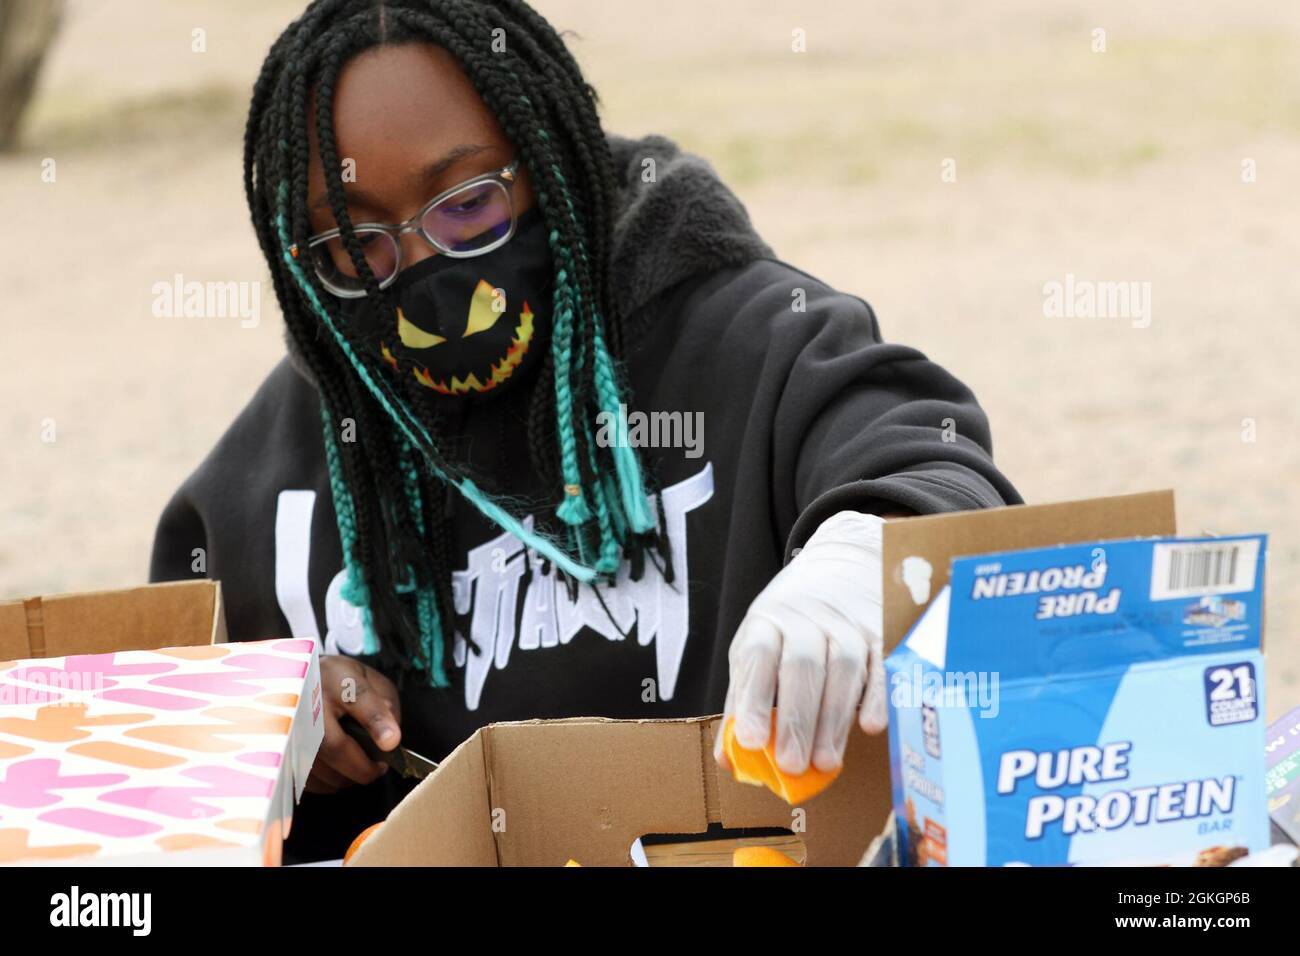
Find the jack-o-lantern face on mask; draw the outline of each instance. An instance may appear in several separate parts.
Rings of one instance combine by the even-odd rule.
[[[535,208],[520,216],[515,235],[505,245],[485,255],[466,259],[432,256],[402,271],[388,293],[397,306],[395,321],[368,299],[342,300],[345,316],[361,338],[374,346],[397,375],[408,377],[439,395],[456,396],[494,392],[536,360],[543,350],[542,333],[547,326],[552,280],[552,269],[544,222]]]

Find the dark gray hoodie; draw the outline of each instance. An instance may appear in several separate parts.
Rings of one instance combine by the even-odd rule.
[[[753,230],[743,207],[706,162],[656,135],[640,140],[610,137],[619,172],[621,199],[612,253],[612,274],[631,332],[626,358],[632,439],[677,447],[642,447],[643,459],[662,495],[675,575],[672,584],[652,568],[636,582],[624,575],[615,587],[581,588],[575,601],[535,555],[455,501],[457,636],[451,689],[406,688],[403,695],[403,743],[436,760],[488,721],[585,715],[656,718],[719,712],[725,699],[728,645],[750,602],[822,520],[840,510],[935,512],[989,507],[1021,500],[991,461],[988,422],[969,389],[913,348],[885,343],[868,304],[778,260]],[[155,581],[195,576],[195,549],[203,549],[208,576],[222,580],[232,640],[318,635],[328,653],[360,652],[359,615],[341,597],[341,552],[322,447],[318,395],[291,351],[167,507],[158,528],[150,574]],[[524,433],[529,387],[465,407],[461,442],[473,471],[496,478],[500,490],[528,499],[538,492]]]

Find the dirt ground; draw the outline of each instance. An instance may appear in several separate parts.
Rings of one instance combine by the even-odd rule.
[[[1269,532],[1268,709],[1271,717],[1300,702],[1300,493],[1300,429],[1295,371],[1300,354],[1300,201],[1295,188],[1300,167],[1300,6],[1256,0],[1211,4],[1003,0],[958,6],[938,0],[762,2],[539,0],[539,9],[564,30],[604,102],[607,127],[628,134],[660,132],[709,157],[746,203],[763,235],[789,261],[873,303],[888,337],[919,347],[974,387],[993,419],[998,462],[1031,502],[1174,487],[1183,531]],[[184,279],[257,282],[266,276],[244,208],[239,159],[249,85],[272,38],[303,5],[297,0],[73,0],[19,153],[0,158],[0,288],[0,597],[133,584],[144,579],[154,522],[166,499],[213,443],[282,352],[280,323],[268,281],[256,328],[233,319],[155,318],[153,284]],[[1150,282],[1151,320],[1045,318],[1044,283],[1080,280]],[[806,53],[791,50],[794,30],[804,30]],[[203,29],[207,52],[193,52],[194,29]]]

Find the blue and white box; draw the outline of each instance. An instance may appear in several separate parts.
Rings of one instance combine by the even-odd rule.
[[[886,662],[893,799],[903,859],[915,865],[1221,865],[1270,845],[1265,786],[1262,626],[1266,536],[1167,538],[1100,542],[959,558],[952,562],[950,580]]]

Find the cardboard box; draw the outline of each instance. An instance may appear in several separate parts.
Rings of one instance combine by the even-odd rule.
[[[29,657],[0,661],[0,862],[29,864],[126,865],[188,865],[275,864],[323,734],[319,669],[315,641],[294,639],[227,645],[218,585],[211,582],[185,582],[113,592],[34,599],[0,604],[0,654]]]
[[[32,659],[125,650],[140,650],[225,643],[227,639],[219,582],[205,580],[158,584],[128,589],[39,597],[0,602],[0,661]]]
[[[1221,865],[1270,845],[1264,781],[1262,620],[1266,538],[1248,537],[1143,539],[1005,552],[955,559],[949,581],[887,663],[894,800],[903,857],[914,865]]]
[[[947,585],[951,559],[964,555],[1108,539],[1175,534],[1175,508],[1173,491],[1164,490],[1068,502],[1018,506],[917,517],[886,522],[882,542],[883,566],[883,625],[885,654],[891,653],[937,594]],[[866,739],[863,757],[871,766],[863,809],[877,833],[883,826],[893,806],[890,783],[888,738],[883,735]]]
[[[887,737],[851,733],[844,771],[834,785],[802,808],[806,816],[798,819],[783,801],[762,789],[734,782],[726,772],[719,775],[711,751],[717,718],[705,717],[676,721],[612,721],[595,718],[498,724],[483,728],[450,755],[439,770],[414,790],[352,859],[352,865],[563,865],[570,857],[585,865],[629,865],[632,840],[646,834],[700,834],[713,822],[728,828],[801,826],[807,865],[856,865],[888,820],[892,805]],[[887,652],[898,643],[933,595],[947,582],[948,561],[957,554],[1102,538],[1173,533],[1174,495],[1164,491],[1060,504],[1008,507],[886,522],[883,538],[884,637]]]
[[[571,858],[585,866],[630,866],[632,842],[648,834],[700,834],[713,822],[728,828],[786,828],[802,840],[808,866],[856,865],[881,827],[864,812],[872,765],[862,757],[869,738],[860,733],[852,735],[844,772],[832,787],[796,809],[765,789],[737,783],[716,765],[712,749],[717,716],[647,722],[586,718],[493,724],[481,729],[462,744],[392,812],[383,827],[359,849],[349,866],[562,866]]]

